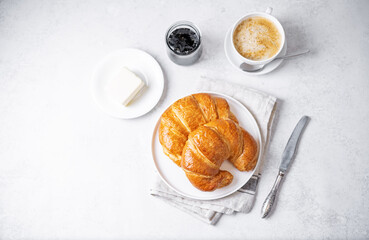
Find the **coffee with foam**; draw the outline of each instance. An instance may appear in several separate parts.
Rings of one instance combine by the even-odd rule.
[[[281,47],[282,37],[280,33],[274,23],[266,18],[257,16],[258,17],[251,17],[241,22],[236,28],[233,35],[233,42],[236,49],[242,56],[248,59],[256,61],[265,60],[270,58],[277,54]]]

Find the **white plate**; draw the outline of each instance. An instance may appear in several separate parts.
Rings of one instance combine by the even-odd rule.
[[[114,117],[126,119],[135,118],[143,115],[151,110],[157,103],[160,99],[164,88],[164,79],[162,70],[159,64],[151,55],[141,50],[130,48],[126,48],[115,51],[104,58],[98,65],[92,77],[92,92],[97,103],[104,112]],[[123,67],[126,67],[142,78],[145,81],[146,85],[145,89],[127,107],[121,104],[113,102],[109,97],[109,93],[104,90],[108,79]]]
[[[242,62],[233,54],[233,51],[231,43],[231,27],[227,32],[224,43],[224,47],[226,56],[229,62],[236,68],[240,71],[248,75],[260,75],[268,73],[276,69],[283,61],[283,59],[275,60],[268,64],[267,64],[263,70],[256,72],[249,72],[241,70],[239,66]],[[278,56],[282,56],[286,55],[287,49],[287,40],[285,40],[285,43],[282,50]]]
[[[230,195],[239,189],[250,179],[254,172],[255,171],[246,172],[242,172],[236,169],[230,162],[226,161],[222,164],[221,169],[229,171],[234,177],[232,183],[229,185],[211,192],[203,192],[194,187],[187,178],[183,170],[164,154],[158,136],[159,135],[158,130],[160,122],[160,118],[154,129],[152,141],[152,149],[153,159],[158,173],[162,179],[171,189],[184,196],[195,199],[204,200],[211,200],[221,198]],[[213,96],[221,97],[227,100],[232,111],[238,119],[241,127],[248,131],[255,139],[259,145],[259,149],[262,149],[261,142],[261,136],[259,128],[255,119],[245,106],[235,99],[223,94],[211,92],[207,92]],[[260,161],[259,160],[262,153],[260,150],[257,166]]]

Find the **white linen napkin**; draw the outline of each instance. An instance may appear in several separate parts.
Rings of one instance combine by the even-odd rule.
[[[207,201],[191,199],[183,196],[172,190],[157,176],[156,180],[150,190],[150,194],[161,199],[171,205],[180,209],[209,224],[215,225],[223,214],[232,214],[236,212],[248,213],[252,208],[254,201],[259,177],[261,176],[260,172],[261,162],[250,180],[240,189],[236,192],[226,197],[220,199]],[[270,130],[272,125],[276,106],[276,98],[265,93],[245,87],[241,85],[234,84],[224,81],[214,80],[202,77],[198,86],[198,91],[210,91],[222,93],[232,97],[244,104],[253,115],[258,123],[261,133],[262,142],[264,147],[263,151],[263,155],[259,161],[263,161],[266,152],[269,139]]]

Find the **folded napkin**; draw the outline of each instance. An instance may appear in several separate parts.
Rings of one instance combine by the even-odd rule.
[[[215,225],[223,214],[232,214],[236,212],[248,213],[252,208],[257,188],[258,180],[261,175],[260,170],[261,162],[258,168],[248,182],[240,189],[234,193],[226,197],[220,199],[203,201],[204,200],[197,200],[185,197],[172,190],[157,176],[156,180],[150,190],[150,194],[161,199],[171,205],[180,209],[209,224]],[[269,135],[276,107],[276,98],[262,92],[244,87],[245,86],[230,83],[225,81],[214,80],[202,77],[198,86],[198,91],[210,91],[222,93],[232,97],[244,104],[253,115],[257,122],[261,131],[261,139],[264,147],[263,151],[263,155],[259,161],[263,161],[266,151],[269,139]]]

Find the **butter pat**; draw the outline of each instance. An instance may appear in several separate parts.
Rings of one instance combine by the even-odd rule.
[[[143,88],[144,88],[145,84],[136,74],[127,69],[128,68],[123,67],[116,75],[111,78],[107,86],[107,90],[109,95],[113,101],[119,104],[123,104],[126,107]]]

